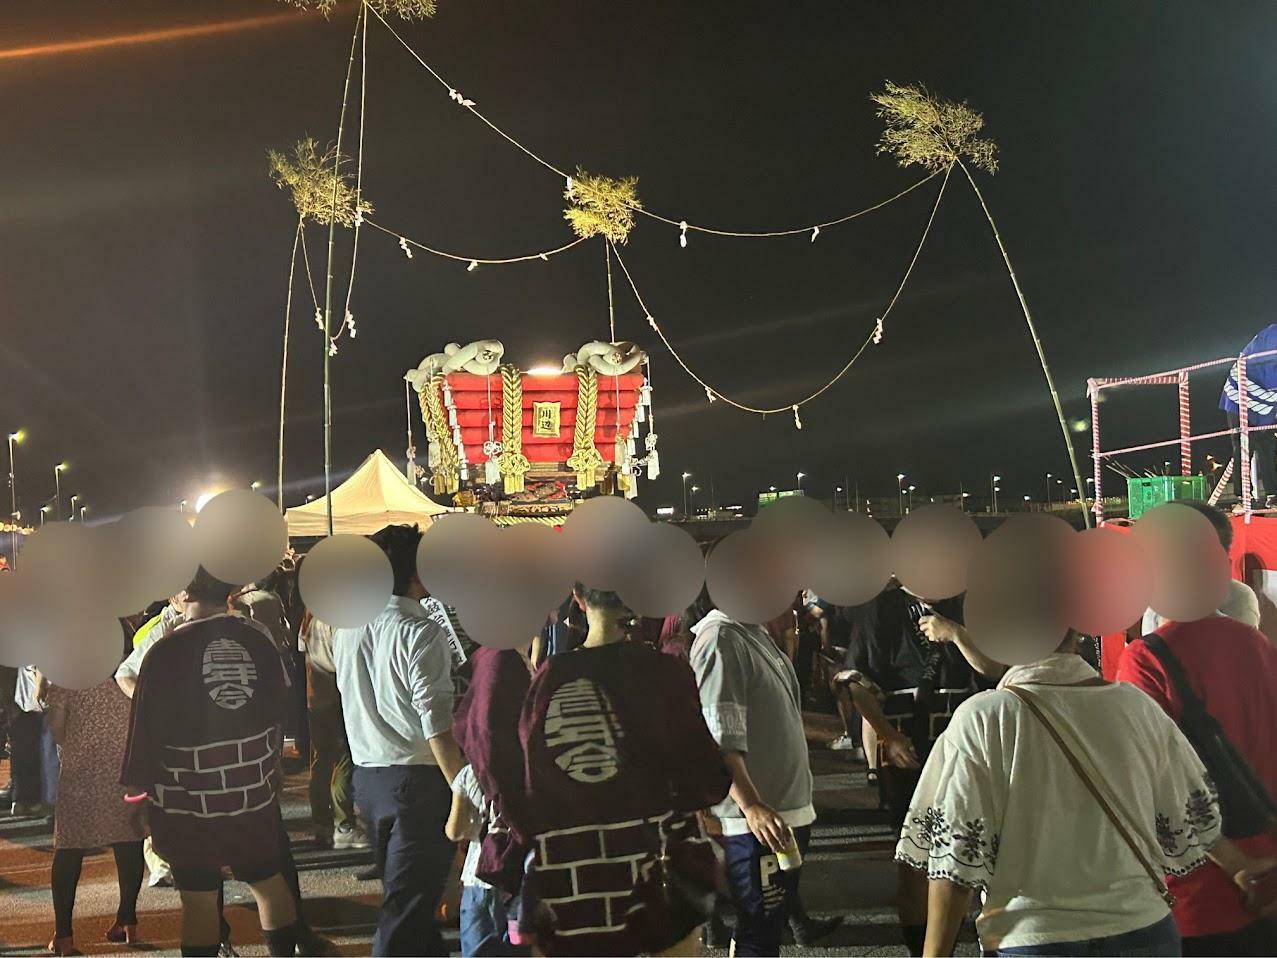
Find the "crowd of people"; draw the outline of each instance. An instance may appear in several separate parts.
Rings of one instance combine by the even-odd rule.
[[[1277,650],[1260,631],[1240,583],[1220,614],[1196,621],[1135,624],[1114,683],[1099,676],[1094,641],[1070,631],[1039,661],[1007,667],[982,653],[963,625],[962,600],[918,597],[894,581],[871,603],[840,608],[806,592],[775,622],[746,625],[717,608],[706,590],[683,615],[655,621],[634,615],[617,594],[579,582],[540,632],[501,650],[469,644],[457,620],[442,615],[416,570],[419,530],[396,525],[371,536],[393,568],[393,597],[364,628],[333,628],[304,610],[292,567],[250,586],[221,582],[201,568],[185,591],[126,622],[121,666],[99,685],[79,692],[49,685],[33,667],[15,673],[9,715],[14,814],[53,814],[53,954],[76,954],[71,915],[85,850],[112,847],[119,877],[120,905],[107,941],[141,941],[136,905],[145,866],[181,895],[183,955],[232,954],[221,891],[227,877],[249,884],[271,955],[328,954],[334,947],[306,925],[300,884],[280,809],[285,734],[310,758],[311,823],[320,847],[371,848],[382,895],[371,950],[376,955],[446,954],[438,907],[462,845],[460,928],[462,955],[691,955],[730,936],[734,955],[778,955],[787,932],[802,945],[829,935],[840,919],[808,916],[798,889],[816,812],[805,709],[837,711],[845,730],[832,747],[865,762],[895,831],[899,933],[911,955],[950,955],[978,892],[977,935],[986,954],[1273,954],[1277,935]],[[1209,507],[1200,506],[1228,549],[1231,526]]]

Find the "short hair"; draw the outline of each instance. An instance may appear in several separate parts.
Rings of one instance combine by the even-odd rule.
[[[185,589],[188,600],[197,602],[225,604],[233,594],[239,590],[239,586],[225,582],[215,577],[201,565],[198,569],[195,576]]]
[[[613,591],[590,589],[579,581],[574,584],[574,594],[588,607],[620,611],[630,611],[618,594]]]
[[[417,550],[423,535],[417,525],[389,525],[369,537],[386,555],[390,562],[394,579],[393,594],[397,596],[406,596],[417,573]]]
[[[1170,500],[1169,504],[1192,509],[1202,515],[1209,521],[1215,532],[1225,552],[1230,554],[1234,536],[1233,528],[1227,516],[1221,511],[1205,501],[1188,499]]]

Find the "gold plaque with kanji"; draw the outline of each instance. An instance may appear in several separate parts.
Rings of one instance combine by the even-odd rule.
[[[533,402],[532,407],[532,434],[537,437],[558,437],[560,433],[560,402]]]

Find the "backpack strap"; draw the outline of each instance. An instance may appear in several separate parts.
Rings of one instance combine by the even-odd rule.
[[[1143,641],[1161,664],[1180,701],[1182,710],[1186,712],[1206,712],[1205,706],[1194,690],[1181,663],[1161,636],[1151,634],[1141,637]]]

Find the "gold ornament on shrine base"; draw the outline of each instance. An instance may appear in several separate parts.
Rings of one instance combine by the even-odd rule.
[[[459,488],[459,459],[451,428],[444,410],[440,392],[446,379],[441,373],[422,384],[419,394],[422,415],[432,447],[438,450],[438,462],[433,466],[432,487],[436,494],[455,493]]]
[[[357,219],[372,212],[373,206],[361,197],[356,202],[356,193],[347,175],[341,172],[341,166],[348,161],[343,157],[339,159],[336,150],[331,147],[320,155],[317,143],[313,138],[306,138],[294,145],[291,156],[274,150],[267,151],[271,176],[279,187],[290,192],[294,205],[302,219],[325,225],[332,223],[343,226],[352,226]]]
[[[878,106],[878,114],[886,126],[878,144],[877,152],[894,154],[901,166],[918,165],[933,171],[943,171],[964,159],[991,174],[997,171],[997,146],[992,140],[976,136],[984,127],[984,117],[966,104],[941,99],[920,85],[903,85],[887,82],[883,91],[870,97]]]
[[[617,179],[585,173],[578,169],[576,176],[569,179],[564,195],[570,204],[564,215],[578,236],[584,239],[602,236],[612,243],[625,244],[635,224],[634,212],[642,207],[636,196],[637,176]]]

